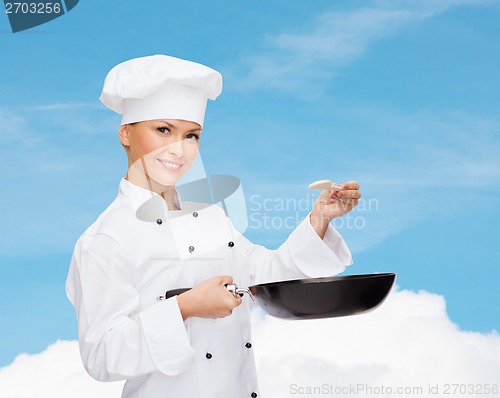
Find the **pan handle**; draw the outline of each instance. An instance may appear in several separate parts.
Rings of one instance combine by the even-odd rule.
[[[229,285],[225,285],[228,290],[236,297],[236,295],[238,295],[242,298],[244,294],[247,294],[252,300],[255,304],[255,300],[253,295],[249,289],[247,288],[238,288],[237,285],[231,284],[227,284]]]
[[[191,289],[192,288],[179,288],[177,289],[173,289],[166,292],[164,296],[161,296],[157,299],[159,300],[163,299],[167,299],[174,296],[179,295]]]
[[[242,297],[244,293],[248,294],[251,299],[255,302],[255,300],[252,294],[248,288],[239,288],[234,284],[226,284],[225,286],[229,292],[233,294],[236,297]],[[191,289],[192,288],[180,288],[176,289],[173,289],[166,292],[164,296],[157,297],[158,301],[164,300],[183,293]]]

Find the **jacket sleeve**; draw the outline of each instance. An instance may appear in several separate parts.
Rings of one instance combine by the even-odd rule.
[[[347,266],[353,263],[351,253],[342,237],[330,223],[323,239],[321,239],[311,225],[308,214],[282,245],[277,250],[270,250],[262,246],[253,244],[240,234],[241,242],[244,246],[250,269],[250,284],[256,284],[281,280],[315,277],[331,276],[343,272]]]
[[[112,238],[103,234],[82,236],[75,247],[66,284],[67,296],[75,308],[77,316],[80,351],[84,367],[93,378],[102,381],[122,380],[154,372],[161,372],[167,375],[177,375],[187,368],[193,357],[194,351],[190,344],[188,334],[175,297],[157,302],[139,313],[140,297],[134,285],[134,269],[130,263],[130,257],[125,249]]]

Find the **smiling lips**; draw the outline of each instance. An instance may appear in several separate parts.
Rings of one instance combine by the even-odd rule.
[[[182,164],[170,161],[168,161],[160,159],[157,158],[157,159],[162,165],[164,167],[169,170],[174,171],[178,171],[182,166]]]

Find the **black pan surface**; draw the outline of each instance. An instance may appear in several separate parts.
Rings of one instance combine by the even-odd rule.
[[[373,274],[316,278],[302,279],[267,283],[252,286],[249,288],[260,307],[270,315],[285,319],[315,319],[345,316],[365,313],[378,307],[386,298],[394,283],[396,274],[392,273],[384,273],[380,274]]]
[[[365,313],[373,310],[383,303],[392,288],[396,277],[396,273],[381,273],[375,274],[325,277],[280,281],[254,285],[248,288],[259,306],[270,315],[284,319],[294,319],[299,320],[338,317]],[[190,289],[184,288],[171,290],[166,293],[167,298]]]

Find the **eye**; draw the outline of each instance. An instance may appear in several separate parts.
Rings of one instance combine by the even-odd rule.
[[[156,129],[158,130],[156,131],[158,131],[162,134],[166,134],[171,132],[170,131],[167,127],[160,127]]]
[[[194,133],[189,133],[191,134],[187,134],[186,137],[188,139],[197,141],[197,139],[198,141],[200,137],[199,135]]]

